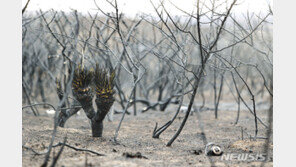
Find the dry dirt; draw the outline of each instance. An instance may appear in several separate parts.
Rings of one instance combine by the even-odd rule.
[[[118,136],[118,145],[112,141],[114,134],[119,122],[121,115],[114,115],[114,121],[112,122],[105,120],[103,138],[92,138],[89,122],[84,113],[74,116],[68,120],[64,128],[59,127],[54,144],[61,143],[67,134],[67,144],[79,148],[89,149],[105,155],[106,156],[99,156],[89,153],[75,150],[65,147],[59,160],[57,166],[73,167],[77,166],[81,167],[86,166],[183,166],[250,166],[260,166],[263,162],[257,161],[221,160],[221,157],[208,157],[204,153],[205,142],[214,142],[222,147],[224,154],[231,153],[257,154],[264,153],[265,139],[250,140],[246,133],[254,136],[254,120],[252,115],[247,111],[242,111],[239,124],[234,125],[236,115],[236,111],[219,111],[219,118],[215,120],[213,111],[204,111],[200,113],[195,113],[190,116],[181,134],[170,147],[166,147],[166,144],[177,130],[185,114],[181,113],[174,123],[165,132],[161,134],[159,139],[152,139],[152,132],[157,121],[160,126],[173,117],[177,106],[171,106],[165,112],[155,111],[151,110],[145,113],[138,113],[138,116],[126,115]],[[22,160],[23,166],[40,166],[44,160],[45,155],[36,155],[30,148],[39,153],[45,153],[50,141],[53,128],[53,115],[48,115],[44,112],[41,112],[41,116],[37,117],[23,110],[22,142],[23,146]],[[272,166],[272,151],[273,147],[271,139],[268,161],[264,166]],[[146,158],[129,158],[125,156],[128,153],[136,154],[138,152]],[[258,111],[259,117],[265,122],[267,122],[267,111]],[[258,136],[262,137],[266,135],[266,129],[259,123],[259,131]],[[61,146],[54,148],[50,158],[50,165],[53,155],[57,154]],[[242,127],[244,130],[244,140],[242,140]],[[206,137],[206,141],[203,138],[203,131]]]

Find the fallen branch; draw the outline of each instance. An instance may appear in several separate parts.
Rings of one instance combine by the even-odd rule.
[[[40,153],[29,147],[22,145],[22,148],[24,148],[31,151],[36,155],[44,155],[48,152]]]
[[[61,146],[65,147],[63,146],[65,146],[72,149],[76,151],[83,151],[87,152],[100,156],[104,156],[106,155],[90,150],[86,149],[78,148],[75,147],[65,143],[60,142],[57,144],[52,146],[53,148]],[[23,145],[22,147],[33,152],[36,155],[43,155],[47,154],[48,151],[40,153],[29,147]]]
[[[59,142],[58,144],[52,146],[52,147],[65,146],[72,149],[76,151],[83,151],[87,152],[100,156],[105,156],[105,155],[91,150],[79,148],[77,148],[68,144]]]

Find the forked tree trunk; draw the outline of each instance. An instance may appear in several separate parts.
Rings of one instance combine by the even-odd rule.
[[[72,89],[73,95],[80,104],[86,115],[91,122],[92,136],[95,137],[101,137],[103,132],[103,121],[105,117],[109,111],[115,100],[114,98],[115,90],[113,89],[114,85],[113,81],[114,81],[115,74],[113,70],[108,76],[107,70],[99,68],[96,64],[96,72],[89,71],[85,69],[80,65],[75,70],[74,77],[72,83]],[[59,116],[59,126],[64,126],[65,122],[69,117],[77,112],[80,108],[71,110],[67,111],[69,112],[63,111]],[[95,102],[97,106],[97,112],[95,112],[92,101],[95,93],[96,97]],[[61,84],[57,83],[57,89],[59,97],[63,95],[60,92],[60,85]],[[94,81],[95,89],[90,85]]]
[[[93,120],[91,121],[92,135],[94,137],[102,137],[103,131],[103,121],[97,121]]]
[[[96,113],[93,107],[92,100],[85,100],[88,98],[80,99],[79,99],[83,109],[88,118],[91,120],[91,124],[92,136],[95,137],[102,137],[103,131],[103,121],[105,117],[109,111],[114,101],[112,101],[109,103],[97,97],[96,102],[97,107],[98,109]]]
[[[108,98],[101,98],[97,96],[96,100],[95,101],[97,106],[97,110],[96,114],[91,120],[92,133],[93,137],[101,137],[103,132],[103,120],[104,120],[106,116],[113,104],[115,100],[112,95]]]

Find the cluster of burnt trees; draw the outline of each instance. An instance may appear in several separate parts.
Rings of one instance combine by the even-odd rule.
[[[219,118],[219,105],[222,97],[233,98],[237,106],[237,114],[234,119],[237,125],[242,104],[254,118],[255,133],[252,138],[257,139],[259,123],[268,129],[271,125],[271,119],[263,121],[256,114],[256,108],[258,101],[267,101],[270,106],[270,118],[272,118],[272,99],[273,95],[272,60],[273,51],[272,44],[272,18],[273,14],[271,9],[258,14],[248,12],[238,16],[232,13],[233,8],[237,5],[235,0],[230,3],[213,1],[206,5],[198,1],[194,11],[187,12],[176,6],[176,10],[183,12],[183,16],[173,16],[163,3],[151,3],[155,10],[155,16],[143,14],[132,19],[121,13],[117,1],[111,2],[106,0],[115,12],[108,13],[95,4],[98,10],[97,14],[82,14],[74,10],[70,13],[60,12],[52,10],[33,13],[23,13],[22,34],[23,47],[22,52],[23,102],[24,108],[29,107],[38,117],[38,106],[51,107],[56,111],[55,118],[55,131],[57,126],[63,127],[67,119],[82,109],[91,121],[93,137],[102,136],[103,121],[113,103],[116,107],[114,112],[122,114],[121,118],[113,140],[117,141],[118,133],[125,114],[144,112],[151,110],[165,111],[171,105],[177,105],[174,116],[166,123],[160,127],[156,124],[153,134],[153,138],[157,138],[172,124],[179,113],[182,106],[186,106],[186,113],[179,128],[166,146],[171,145],[181,132],[192,110],[199,111],[210,109],[214,110],[215,118]],[[96,112],[92,101],[95,95]]]

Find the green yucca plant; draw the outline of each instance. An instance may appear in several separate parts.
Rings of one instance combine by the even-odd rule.
[[[108,73],[108,72],[106,69],[100,68],[97,64],[94,76],[94,80],[95,86],[96,95],[99,99],[104,100],[112,99],[115,92],[113,88],[114,86],[115,71],[114,70]]]
[[[115,90],[113,89],[114,85],[115,71],[109,71],[96,65],[96,68],[93,70],[84,69],[82,65],[78,65],[74,72],[74,75],[72,83],[72,88],[73,94],[76,99],[81,105],[87,116],[91,120],[91,124],[93,137],[101,137],[103,130],[103,121],[106,115],[109,111],[115,100],[114,98]],[[95,100],[97,107],[97,111],[96,113],[93,107],[92,100],[95,93],[97,99]]]
[[[97,136],[98,137],[102,136],[103,128],[103,121],[105,117],[109,111],[115,100],[114,98],[115,90],[113,89],[114,85],[115,72],[114,70],[110,70],[109,72],[105,69],[104,68],[100,68],[97,64],[95,69],[94,76],[94,83],[96,96],[96,100],[95,100],[97,107],[97,111],[95,117],[92,122],[92,128],[93,136]]]
[[[74,97],[79,101],[86,114],[89,119],[91,119],[93,118],[95,114],[92,104],[93,95],[91,85],[93,78],[93,72],[89,70],[84,68],[82,65],[78,65],[78,67],[74,70],[74,74],[72,84],[72,89]]]
[[[114,87],[115,70],[110,70],[109,73],[106,69],[102,68],[100,68],[97,64],[96,67],[94,74],[94,81],[96,96],[96,103],[98,110],[98,115],[97,119],[99,120],[103,120],[105,116],[108,112],[113,104],[115,100],[114,98],[115,90],[113,89]]]
[[[73,90],[77,93],[81,93],[85,92],[90,91],[90,85],[92,81],[93,76],[93,72],[89,70],[85,69],[80,65],[78,65],[74,72],[74,78],[73,76],[72,86]]]

